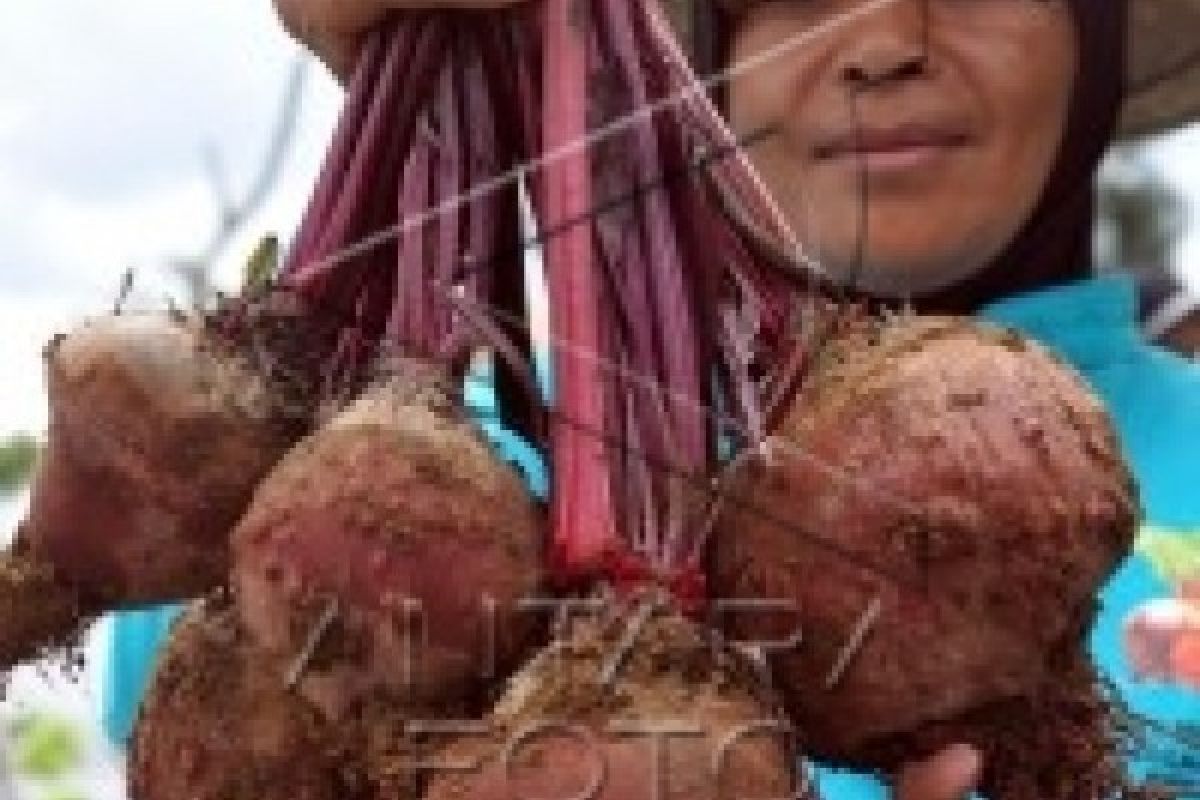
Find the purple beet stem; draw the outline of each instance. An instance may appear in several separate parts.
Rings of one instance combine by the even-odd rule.
[[[695,145],[731,146],[734,138],[701,92],[687,92],[692,78],[652,3],[626,0],[545,0],[533,10],[397,14],[369,40],[352,83],[340,125],[284,272],[284,284],[308,301],[311,314],[331,330],[326,358],[331,375],[361,375],[381,347],[425,358],[447,358],[487,345],[533,390],[527,358],[515,342],[514,321],[494,315],[487,304],[497,286],[523,280],[520,253],[506,252],[517,219],[511,184],[463,203],[419,226],[411,222],[511,168],[580,143],[587,132],[680,91],[684,97],[653,116],[635,117],[608,140],[549,159],[527,184],[545,241],[556,392],[554,420],[548,443],[553,469],[550,562],[563,578],[596,579],[640,559],[652,575],[696,567],[697,537],[691,530],[705,510],[688,499],[716,468],[715,378],[720,378],[722,405],[744,432],[761,435],[763,397],[778,370],[775,393],[795,375],[796,358],[783,359],[797,289],[757,260],[705,190],[715,179],[775,237],[787,234],[743,156],[715,161],[709,175],[686,175]],[[636,196],[625,209],[592,215],[593,207],[624,195]]]

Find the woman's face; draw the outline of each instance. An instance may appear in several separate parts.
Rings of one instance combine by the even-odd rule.
[[[1001,252],[1032,213],[1056,157],[1065,126],[1077,62],[1076,33],[1065,0],[750,0],[740,16],[731,52],[734,64],[776,48],[780,54],[742,72],[729,85],[729,114],[736,131],[746,135],[772,128],[749,148],[751,157],[805,245],[838,276],[874,292],[893,295],[918,294],[943,288],[973,274]]]

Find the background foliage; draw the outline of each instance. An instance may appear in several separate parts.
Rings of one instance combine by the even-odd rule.
[[[28,434],[16,434],[0,439],[0,495],[11,494],[21,489],[26,483],[40,452],[40,442],[34,437]]]

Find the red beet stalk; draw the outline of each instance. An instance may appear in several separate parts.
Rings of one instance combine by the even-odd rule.
[[[654,3],[622,0],[547,0],[533,10],[399,14],[370,42],[354,81],[343,120],[284,276],[330,333],[324,361],[331,378],[353,384],[382,345],[427,358],[450,358],[482,345],[497,351],[514,375],[530,372],[520,344],[524,320],[508,318],[488,303],[523,282],[522,253],[511,252],[517,220],[514,183],[483,188],[517,163],[535,164],[530,188],[544,241],[556,394],[548,446],[553,475],[550,561],[561,580],[658,580],[694,586],[699,582],[704,490],[716,468],[717,432],[736,428],[739,442],[752,444],[763,435],[763,399],[786,394],[805,359],[784,359],[778,346],[795,323],[797,274],[783,274],[797,253],[790,232],[729,131],[696,82]],[[693,165],[698,147],[710,161]]]
[[[491,48],[487,58],[511,68],[516,59],[496,52],[504,45],[498,18],[431,13],[398,13],[370,37],[349,91],[345,109],[312,200],[283,271],[281,287],[300,297],[313,327],[324,331],[324,344],[316,345],[328,396],[357,392],[380,354],[394,350],[404,355],[462,363],[472,348],[486,346],[502,353],[510,370],[528,372],[527,360],[514,345],[512,332],[487,320],[487,300],[501,273],[505,284],[524,283],[520,260],[497,258],[507,241],[504,231],[517,225],[512,185],[473,194],[470,187],[492,181],[521,151],[509,136],[507,149],[496,146],[502,137],[501,103],[492,98],[512,89],[481,69],[482,51]]]
[[[599,360],[602,354],[600,308],[601,286],[592,249],[592,230],[589,215],[592,201],[590,156],[584,138],[587,134],[588,92],[589,3],[585,0],[549,0],[543,6],[543,145],[551,158],[540,178],[545,226],[555,232],[545,244],[545,255],[557,407],[552,426],[553,477],[552,566],[562,578],[595,577],[618,540],[609,470],[609,454],[602,434],[606,430],[604,365]]]

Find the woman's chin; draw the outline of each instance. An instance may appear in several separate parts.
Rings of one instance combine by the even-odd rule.
[[[998,223],[973,195],[947,191],[931,196],[918,196],[901,203],[895,198],[876,196],[867,216],[846,197],[831,193],[826,204],[811,208],[814,213],[804,214],[805,208],[792,209],[798,235],[834,278],[845,284],[881,297],[917,297],[949,288],[979,272],[1003,250],[1026,215],[1014,212]]]
[[[969,278],[983,267],[977,260],[960,258],[933,261],[914,257],[905,258],[899,255],[888,257],[869,256],[861,264],[839,259],[831,270],[834,278],[843,285],[879,298],[907,299],[925,296],[951,287]]]

